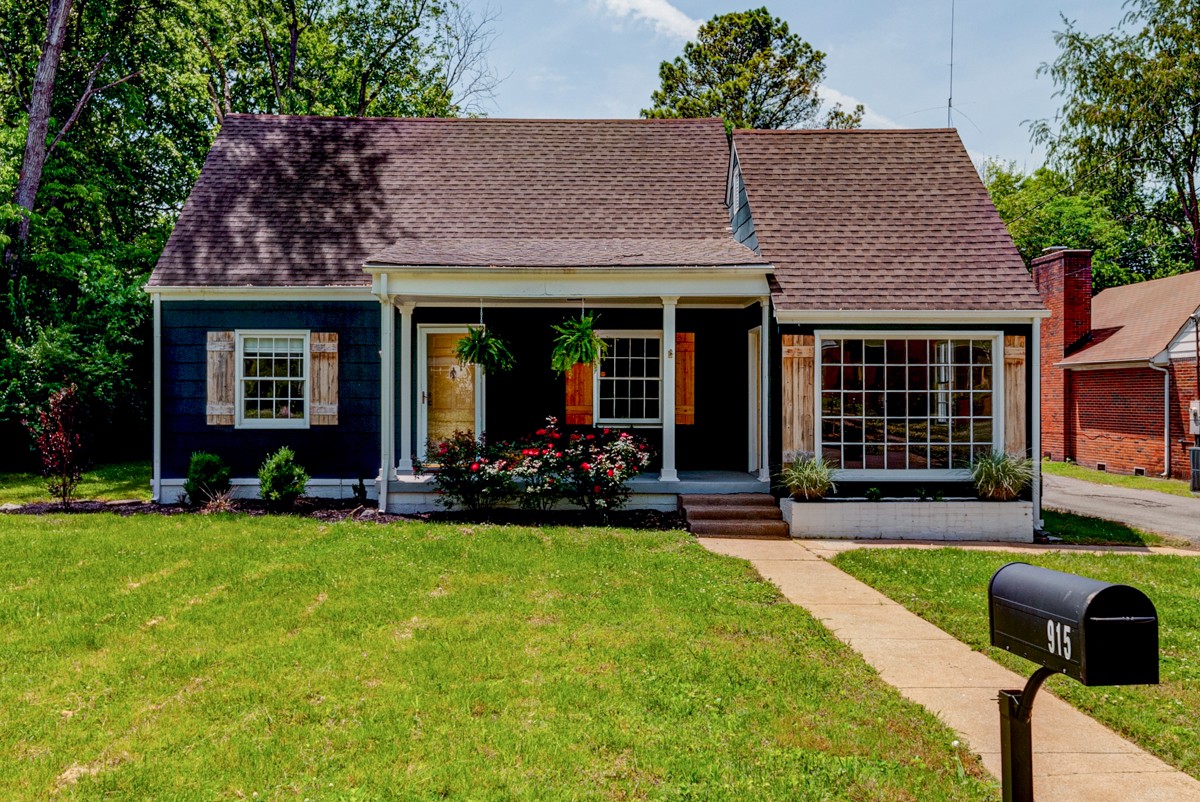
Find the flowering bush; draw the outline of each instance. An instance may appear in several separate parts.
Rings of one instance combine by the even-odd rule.
[[[568,463],[563,447],[565,442],[557,424],[557,419],[552,416],[547,418],[547,426],[538,430],[518,445],[516,461],[511,471],[518,481],[517,500],[523,509],[545,511],[553,508],[567,493],[566,470]]]
[[[516,487],[512,470],[515,463],[509,445],[504,443],[490,444],[484,435],[477,439],[472,432],[455,431],[447,440],[427,443],[428,461],[437,465],[436,472],[424,464],[416,466],[419,473],[432,472],[439,497],[438,503],[448,508],[458,505],[473,512],[489,509],[513,497]]]
[[[605,428],[597,432],[570,435],[564,453],[567,464],[567,496],[578,505],[592,512],[605,512],[617,509],[627,502],[632,491],[623,483],[643,471],[651,460],[651,451],[645,442],[628,432]]]

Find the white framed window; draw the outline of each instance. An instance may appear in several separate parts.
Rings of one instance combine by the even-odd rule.
[[[236,336],[236,426],[242,428],[305,428],[309,427],[310,391],[309,331],[305,330],[273,330],[269,331],[237,331]]]
[[[954,480],[966,478],[976,456],[1003,448],[1003,335],[999,332],[961,331],[940,332],[844,331],[817,331],[816,416],[820,455],[849,479],[917,478]]]
[[[660,331],[631,330],[627,331],[598,331],[598,335],[608,346],[608,352],[598,368],[593,388],[596,423],[601,425],[662,424],[662,336]]]

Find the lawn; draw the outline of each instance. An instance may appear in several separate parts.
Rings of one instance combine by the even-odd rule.
[[[1196,590],[1200,585],[1200,558],[1153,555],[1094,555],[1060,552],[1041,555],[988,553],[946,549],[929,551],[864,549],[839,555],[834,563],[966,643],[1027,677],[1036,667],[1030,662],[988,646],[987,582],[1000,565],[1016,560],[1139,588],[1156,604],[1160,622],[1160,686],[1086,687],[1060,676],[1050,679],[1048,689],[1180,769],[1200,779],[1200,600]]]
[[[127,499],[149,500],[151,467],[148,461],[103,465],[84,473],[76,494],[78,500],[106,500]],[[52,501],[46,490],[45,481],[40,475],[27,473],[0,473],[0,504],[7,503],[25,504],[35,502]]]
[[[1041,468],[1044,473],[1078,479],[1100,484],[1143,490],[1149,490],[1184,497],[1193,497],[1190,488],[1190,483],[1179,480],[1154,477],[1125,475],[1099,471],[1081,466],[1074,463],[1043,460]]]
[[[1043,509],[1042,514],[1045,530],[1049,535],[1060,538],[1063,543],[1077,545],[1115,545],[1144,546],[1167,545],[1185,547],[1191,546],[1191,542],[1178,538],[1172,538],[1149,532],[1121,523],[1072,513]]]
[[[7,798],[338,799],[667,799],[992,800],[997,788],[948,728],[882,683],[856,655],[741,562],[709,554],[685,533],[422,524],[331,523],[277,516],[117,516],[106,515],[0,516],[0,784]]]

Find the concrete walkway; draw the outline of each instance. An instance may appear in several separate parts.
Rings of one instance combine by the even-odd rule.
[[[972,749],[981,755],[985,767],[996,776],[1000,774],[999,709],[996,699],[999,689],[1022,689],[1027,678],[1012,673],[827,562],[802,542],[704,538],[699,541],[713,552],[749,560],[764,577],[778,586],[788,600],[805,608],[878,671],[882,679],[897,688],[906,697],[926,707],[964,737]],[[1038,802],[1194,802],[1200,799],[1200,782],[1162,762],[1044,690],[1037,697],[1033,717],[1035,791]]]
[[[1150,490],[1140,490],[1099,484],[1073,478],[1043,474],[1043,505],[1048,508],[1112,520],[1153,532],[1184,538],[1200,545],[1200,497],[1181,497]]]

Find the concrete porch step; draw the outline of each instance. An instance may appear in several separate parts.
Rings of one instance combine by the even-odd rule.
[[[788,538],[789,528],[776,501],[771,495],[763,493],[738,493],[734,494],[680,495],[679,503],[690,531],[698,537],[731,537],[773,539]]]
[[[758,505],[699,505],[684,508],[686,518],[689,522],[707,520],[780,520],[780,509],[774,506]]]
[[[729,537],[778,539],[788,537],[789,531],[788,525],[783,520],[702,520],[688,523],[690,531],[699,537]]]

